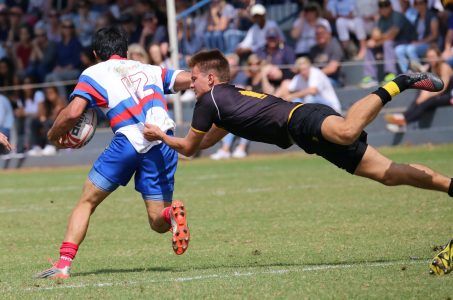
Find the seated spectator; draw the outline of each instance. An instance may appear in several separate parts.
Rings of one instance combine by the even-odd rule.
[[[52,126],[58,114],[65,106],[65,102],[58,93],[58,89],[54,86],[45,88],[45,100],[38,105],[38,118],[34,120],[32,127],[32,137],[31,150],[26,153],[31,156],[52,155],[56,155],[56,149],[47,139],[47,132]]]
[[[279,32],[274,28],[270,28],[266,33],[266,44],[255,52],[260,59],[268,64],[279,66],[286,65],[293,65],[295,61],[295,55],[293,49],[289,46],[288,46],[281,40]],[[283,68],[283,78],[289,78],[292,74],[288,68]]]
[[[57,50],[56,45],[54,42],[48,40],[46,32],[43,28],[37,27],[35,30],[34,38],[32,42],[32,51],[30,57],[30,62],[26,72],[26,74],[32,76],[36,78],[38,82],[44,81],[46,74],[50,73],[53,68]]]
[[[146,35],[146,30],[144,34],[142,30],[140,33],[140,30],[137,25],[134,21],[134,17],[129,13],[123,13],[118,20],[118,21],[121,27],[126,33],[128,37],[128,44],[137,43],[142,43],[143,41],[143,47],[145,47],[146,48],[144,44],[145,42],[145,38],[142,42],[140,39]]]
[[[439,49],[435,46],[431,46],[426,53],[426,59],[428,62],[430,67],[429,71],[435,73],[444,81],[445,85],[444,89],[439,92],[433,92],[421,91],[414,101],[403,114],[389,114],[385,116],[386,121],[388,122],[387,129],[393,132],[404,132],[406,129],[406,125],[417,121],[427,112],[436,109],[437,107],[453,105],[452,99],[453,79],[453,72],[451,67],[441,59],[441,54]]]
[[[78,13],[74,14],[73,20],[77,33],[79,40],[83,47],[87,47],[91,46],[92,37],[95,31],[98,14],[91,10],[90,9],[91,4],[89,0],[78,0],[76,6],[77,4],[77,12]]]
[[[127,57],[128,59],[138,61],[145,64],[149,64],[149,57],[147,53],[143,47],[139,44],[137,43],[133,43],[135,44],[131,44],[128,46]]]
[[[97,62],[91,47],[87,48],[84,48],[80,54],[81,68],[81,70],[84,70],[96,64]]]
[[[439,35],[439,22],[435,14],[427,9],[427,0],[415,0],[414,3],[418,13],[414,26],[417,34],[417,39],[408,44],[400,44],[395,47],[395,51],[397,59],[401,72],[406,73],[409,69],[410,63],[420,64],[420,58],[425,56],[425,54],[431,43],[436,43]]]
[[[405,16],[411,24],[414,24],[418,15],[418,14],[417,10],[413,7],[411,3],[414,3],[414,0],[410,1],[411,0],[399,0],[399,2],[401,10],[398,10],[398,12],[400,12],[405,15]],[[393,6],[393,7],[396,11],[395,6]]]
[[[295,52],[297,57],[304,56],[308,56],[310,50],[316,43],[316,34],[315,36],[316,25],[321,24],[325,26],[331,33],[331,28],[329,22],[325,19],[320,17],[321,9],[318,4],[309,2],[300,13],[298,18],[293,23],[291,32],[291,36],[296,42],[295,48]]]
[[[392,6],[389,0],[379,0],[378,4],[379,8],[379,19],[376,27],[373,31],[371,38],[367,42],[367,51],[364,66],[364,77],[362,81],[361,86],[365,88],[377,85],[378,75],[376,61],[376,57],[384,59],[384,82],[394,79],[397,72],[395,62],[396,58],[395,49],[395,45],[411,43],[414,39],[414,28],[404,15],[398,12],[392,10]]]
[[[24,145],[26,149],[31,149],[32,142],[32,127],[35,121],[38,117],[38,109],[40,104],[45,100],[45,96],[42,91],[31,87],[31,84],[34,84],[35,82],[34,78],[30,76],[26,76],[23,81],[22,97],[24,105],[25,127],[25,132]]]
[[[12,107],[10,101],[4,95],[0,94],[0,133],[4,135],[8,139],[10,138],[11,130],[13,126],[14,122],[14,116]],[[6,154],[7,153],[6,148],[2,145],[0,145],[0,155]]]
[[[312,66],[308,58],[302,57],[297,59],[296,63],[296,67],[298,70],[298,74],[294,76],[291,80],[284,81],[279,89],[276,93],[276,96],[292,102],[313,103],[318,103],[328,105],[341,114],[341,106],[339,100],[329,79],[320,69]]]
[[[250,17],[249,12],[245,3],[233,3],[235,10],[230,12],[230,21],[228,27],[224,33],[225,51],[227,54],[235,52],[237,46],[240,42],[245,36],[247,31],[253,24]]]
[[[56,43],[60,42],[62,37],[62,33],[60,19],[60,15],[58,11],[54,10],[50,10],[45,21],[46,22],[39,22],[37,23],[37,27],[41,27],[46,28],[48,40]]]
[[[355,0],[328,0],[327,8],[335,22],[338,35],[344,49],[351,59],[354,55],[351,54],[356,50],[352,50],[354,47],[350,37],[350,32],[353,32],[359,43],[359,51],[354,59],[361,60],[365,57],[366,49],[366,35],[364,21],[358,14]]]
[[[235,15],[235,9],[231,4],[227,4],[225,0],[212,0],[207,17],[207,29],[204,35],[204,45],[210,49],[214,49],[216,48],[225,53],[226,49],[223,33],[228,27],[233,19]]]
[[[146,49],[152,44],[157,44],[163,47],[168,48],[168,36],[166,27],[159,24],[157,16],[152,12],[148,12],[143,15],[142,24],[142,29],[139,42],[142,47]]]
[[[442,58],[452,67],[453,67],[453,14],[451,14],[448,19],[448,29],[445,38],[444,46],[444,50],[442,54]],[[453,2],[452,5],[453,7]]]
[[[344,55],[343,51],[338,41],[334,38],[332,36],[327,27],[323,25],[316,25],[316,44],[311,49],[309,55],[310,60],[324,72],[324,74],[328,76],[331,81],[333,86],[337,87],[341,85],[340,80],[340,76],[341,60],[343,59]]]
[[[375,29],[377,19],[378,11],[378,5],[376,0],[360,0],[362,1],[357,1],[357,14],[363,19],[365,28],[365,31],[368,37],[371,33],[374,27]]]
[[[2,44],[6,42],[7,41],[9,29],[8,14],[7,8],[4,6],[2,7],[0,7],[0,41]]]
[[[10,47],[14,45],[14,43],[19,41],[20,32],[20,28],[22,24],[23,10],[18,6],[13,6],[9,8],[8,13],[9,18],[8,19],[9,23],[9,27],[7,39],[7,46]]]
[[[21,77],[25,76],[26,70],[29,66],[31,58],[32,48],[32,39],[31,30],[28,26],[24,24],[25,25],[21,25],[19,32],[19,42],[15,43],[14,50],[14,55],[16,63],[16,71],[20,78]]]
[[[275,21],[266,19],[266,10],[264,6],[260,4],[255,4],[251,9],[250,13],[252,17],[254,24],[247,32],[245,37],[237,47],[236,52],[239,56],[246,56],[260,48],[264,46],[266,41],[265,36],[266,32],[271,28],[275,28],[279,33],[282,40],[284,40],[284,36],[280,29]]]
[[[66,20],[62,22],[62,40],[57,45],[56,64],[51,73],[46,76],[45,81],[48,82],[56,82],[77,79],[81,72],[80,69],[80,54],[82,50],[82,46],[77,38],[74,26],[71,20]],[[59,93],[65,97],[67,94],[65,87],[59,84]]]
[[[214,160],[227,159],[231,157],[236,158],[245,158],[248,154],[247,152],[250,141],[243,138],[239,138],[238,144],[232,154],[231,152],[232,148],[236,136],[232,133],[228,133],[222,140],[222,146],[214,153],[210,155],[210,158]],[[230,66],[230,84],[240,87],[246,87],[247,82],[247,78],[246,74],[239,69],[239,57],[235,54],[230,54],[226,56]]]
[[[148,53],[150,61],[150,64],[163,67],[164,68],[172,68],[172,64],[168,56],[163,56],[160,46],[156,44],[151,44],[148,49]]]
[[[188,59],[203,48],[203,39],[195,34],[195,25],[192,18],[186,18],[185,20],[178,23],[178,31],[177,31],[180,57],[180,67],[186,67]]]

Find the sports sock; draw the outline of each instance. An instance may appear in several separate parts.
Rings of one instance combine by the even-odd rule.
[[[68,242],[63,242],[60,248],[60,257],[58,262],[57,263],[56,267],[59,268],[63,268],[69,266],[71,266],[72,261],[75,257],[77,253],[78,249],[78,245]]]
[[[167,223],[171,225],[171,221],[170,216],[171,206],[169,206],[163,209],[161,214],[166,223]]]
[[[450,184],[448,192],[448,195],[451,197],[453,197],[453,179],[452,177]]]
[[[409,87],[408,86],[406,75],[400,75],[396,77],[396,78],[389,82],[384,85],[385,86],[380,87],[375,91],[373,93],[380,97],[381,100],[383,104],[384,105],[390,101],[391,101],[392,97],[393,97],[399,94]]]

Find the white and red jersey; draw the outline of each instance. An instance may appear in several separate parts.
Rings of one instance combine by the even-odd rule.
[[[152,65],[143,64],[137,61],[127,60],[115,55],[108,60],[97,64],[88,68],[82,73],[70,99],[79,96],[89,101],[89,107],[99,107],[107,118],[114,133],[123,133],[139,153],[147,152],[152,146],[161,142],[148,142],[143,135],[144,122],[158,125],[163,131],[174,130],[176,124],[168,115],[167,103],[164,94],[174,93],[173,87],[177,74],[182,71],[171,70]]]

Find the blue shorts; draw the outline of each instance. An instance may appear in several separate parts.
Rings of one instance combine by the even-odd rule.
[[[99,157],[94,164],[88,176],[91,182],[100,189],[109,192],[113,192],[119,185],[126,186],[135,172],[135,189],[142,194],[143,200],[161,200],[171,202],[174,189],[174,175],[176,171],[178,159],[177,152],[163,143],[153,147],[147,153],[138,153],[123,134],[116,134],[110,144]]]

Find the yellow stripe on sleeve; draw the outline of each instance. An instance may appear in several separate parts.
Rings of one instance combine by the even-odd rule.
[[[202,134],[206,134],[207,132],[196,129],[192,127],[191,126],[191,130],[195,132],[196,133]]]

